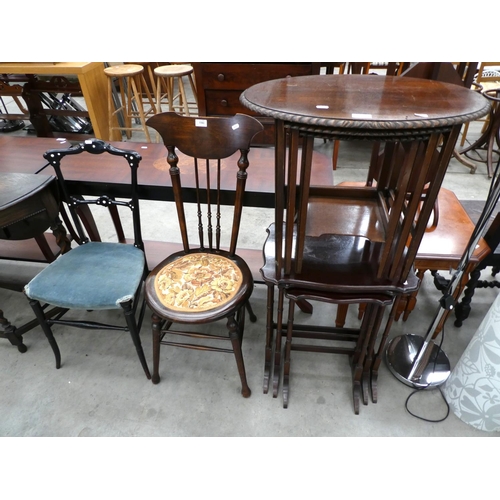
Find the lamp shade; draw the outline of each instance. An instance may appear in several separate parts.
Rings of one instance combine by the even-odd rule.
[[[443,393],[452,411],[464,422],[478,429],[489,432],[500,432],[500,295],[498,295],[474,335],[443,387]]]

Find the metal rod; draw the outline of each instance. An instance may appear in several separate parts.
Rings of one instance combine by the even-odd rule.
[[[477,223],[455,272],[452,273],[451,279],[441,301],[441,305],[436,314],[428,330],[421,347],[414,360],[413,366],[408,377],[410,381],[415,380],[419,380],[428,363],[434,344],[432,340],[433,335],[436,328],[446,311],[454,308],[454,301],[449,301],[452,297],[458,285],[479,241],[484,235],[488,226],[488,222],[497,203],[500,197],[499,158],[490,186],[489,192],[482,212]]]

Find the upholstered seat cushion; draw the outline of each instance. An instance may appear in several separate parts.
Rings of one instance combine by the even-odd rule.
[[[236,295],[242,286],[242,272],[234,262],[226,257],[202,252],[182,255],[164,266],[157,274],[155,280],[155,290],[158,298],[165,307],[174,311],[191,312],[200,312],[210,310],[224,305]]]
[[[25,292],[28,297],[46,303],[64,308],[93,310],[102,309],[120,309],[120,303],[133,297],[140,283],[144,270],[145,259],[144,254],[140,249],[128,244],[97,242],[91,242],[77,247],[62,255],[39,274],[25,287]]]

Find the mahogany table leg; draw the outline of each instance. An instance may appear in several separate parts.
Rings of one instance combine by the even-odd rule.
[[[273,379],[273,396],[275,399],[278,395],[279,384],[281,373],[281,358],[283,326],[283,313],[284,295],[284,291],[282,287],[278,287],[278,292],[277,323],[276,328],[275,349],[274,356]]]
[[[17,346],[19,352],[24,353],[27,351],[27,347],[24,345],[22,335],[17,332],[15,327],[5,318],[2,310],[0,310],[0,326],[3,331],[4,332],[0,331],[0,338],[5,338],[9,340],[11,344]]]
[[[376,312],[375,323],[370,331],[366,357],[364,363],[362,383],[363,395],[363,404],[368,405],[369,395],[372,394],[372,366],[375,355],[375,347],[379,329],[380,327],[385,310],[385,306],[378,306]]]
[[[368,401],[366,393],[363,389],[362,385],[362,381],[364,369],[364,364],[368,347],[370,336],[374,326],[378,307],[374,304],[368,304],[365,312],[361,326],[360,333],[352,360],[352,373],[353,395],[354,414],[359,414],[360,401],[363,399],[365,405]]]
[[[263,387],[263,393],[266,394],[268,393],[272,369],[273,343],[274,322],[273,321],[274,297],[274,285],[268,285],[267,290],[267,314],[266,329],[265,352],[264,374]]]
[[[396,297],[391,309],[385,328],[380,340],[377,352],[374,357],[370,367],[370,385],[372,398],[372,402],[376,404],[378,400],[378,371],[382,360],[390,330],[397,314],[400,308],[400,303],[404,301],[401,294]]]
[[[285,345],[284,365],[283,376],[282,390],[283,404],[283,408],[287,408],[288,406],[290,387],[289,380],[290,376],[291,350],[293,331],[295,300],[291,299],[289,301],[289,307],[287,329],[287,333]]]

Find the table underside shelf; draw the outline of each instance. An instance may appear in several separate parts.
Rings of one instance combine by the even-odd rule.
[[[320,236],[324,234],[350,235],[364,237],[373,242],[386,242],[387,219],[386,210],[376,190],[370,187],[350,188],[335,187],[327,190],[323,188],[319,189],[311,187],[307,215],[306,236]]]

